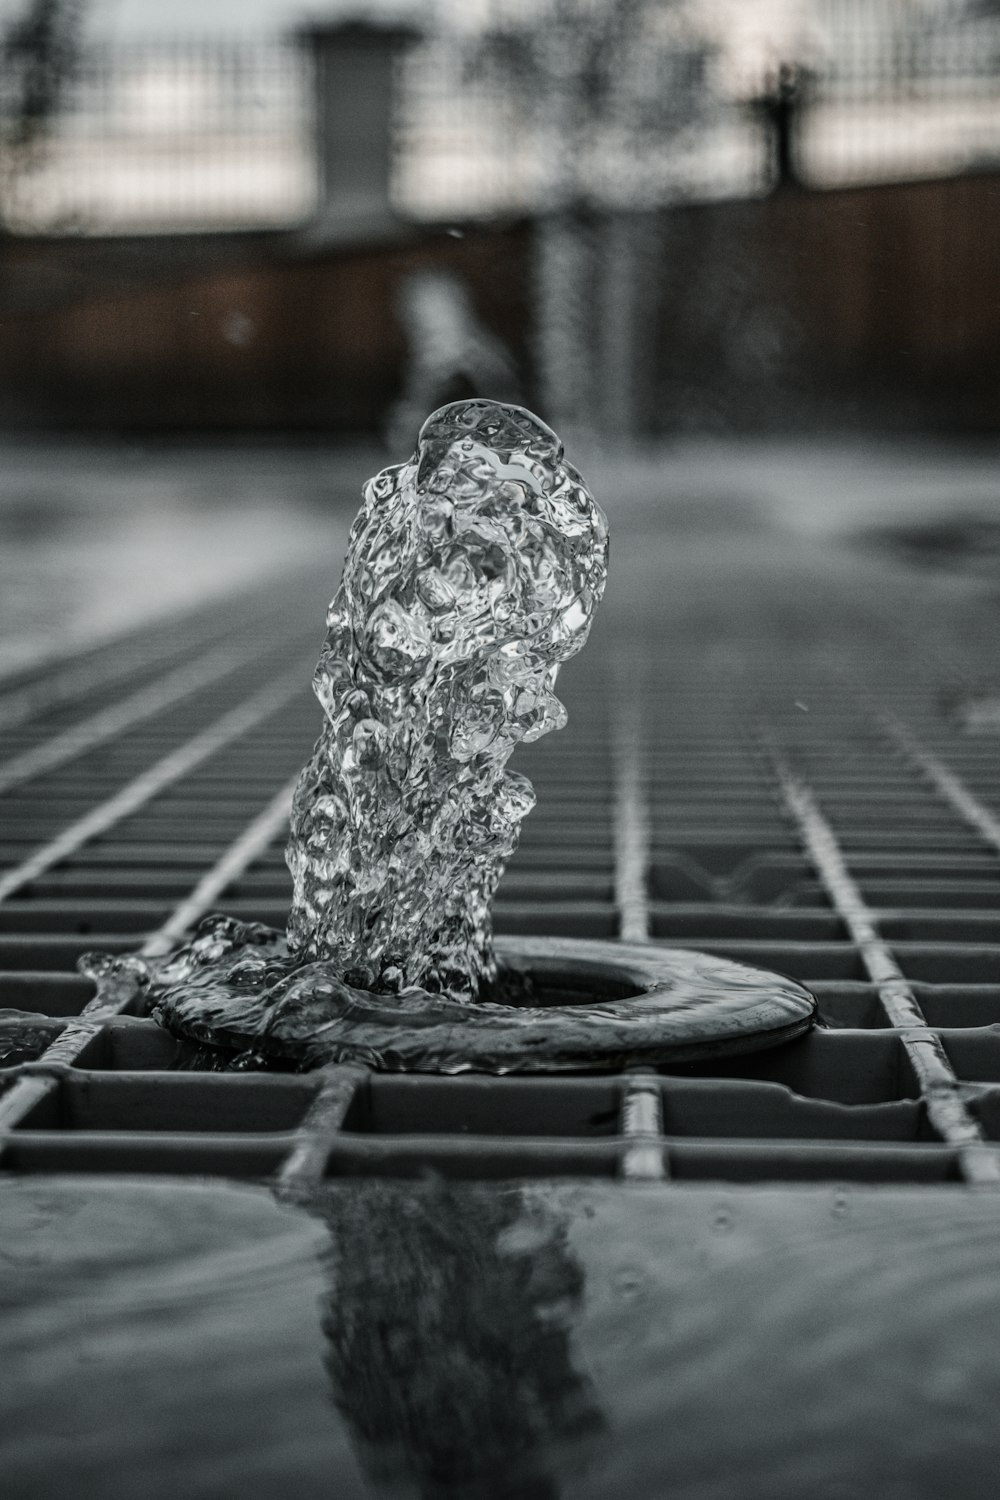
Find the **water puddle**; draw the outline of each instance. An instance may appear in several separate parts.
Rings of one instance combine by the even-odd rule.
[[[60,1493],[105,1500],[213,1500],[236,1492],[271,1497],[568,1497],[597,1500],[619,1493],[695,1500],[738,1493],[747,1500],[898,1494],[913,1500],[992,1500],[1000,1425],[1000,1238],[992,1200],[947,1189],[788,1189],[329,1180],[303,1205],[278,1204],[265,1189],[182,1182],[59,1178],[10,1182],[0,1203],[4,1269],[0,1305],[6,1376],[0,1395],[0,1454],[7,1493],[34,1500]]]

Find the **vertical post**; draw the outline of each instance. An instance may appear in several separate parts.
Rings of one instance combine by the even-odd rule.
[[[770,80],[764,90],[751,104],[764,128],[769,159],[770,183],[773,191],[800,186],[799,142],[806,84],[806,73],[802,67],[782,62],[776,76]]]
[[[593,424],[591,393],[594,379],[593,248],[590,228],[582,222],[582,214],[571,207],[540,214],[536,222],[535,271],[536,329],[540,406],[547,420],[562,434],[577,434]]]
[[[557,7],[556,24],[548,31],[541,26],[535,52],[540,131],[548,149],[547,205],[536,218],[535,270],[534,279],[538,380],[542,414],[562,435],[571,437],[593,428],[594,345],[594,241],[583,170],[590,108],[583,84],[587,38],[586,27],[566,25],[568,6]]]
[[[408,27],[360,20],[302,27],[298,37],[311,55],[313,72],[315,133],[319,186],[318,217],[320,228],[361,230],[378,227],[393,220],[390,192],[393,151],[393,112],[398,62],[408,46],[418,39],[417,30]]]
[[[597,335],[600,419],[605,436],[613,442],[628,444],[639,438],[647,425],[655,379],[655,325],[658,314],[661,270],[659,220],[653,209],[611,208],[601,226],[598,273],[599,279]]]

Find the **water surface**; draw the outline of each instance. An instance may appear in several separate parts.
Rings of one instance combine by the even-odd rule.
[[[161,1497],[558,1496],[598,1500],[620,1493],[698,1500],[794,1500],[865,1496],[977,1500],[995,1495],[1000,1402],[1000,1210],[990,1197],[955,1189],[731,1189],[669,1186],[333,1181],[305,1209],[278,1205],[265,1189],[187,1182],[50,1178],[7,1182],[1,1200],[4,1470],[8,1496],[157,1500]]]

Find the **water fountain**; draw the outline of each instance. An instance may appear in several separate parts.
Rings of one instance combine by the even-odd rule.
[[[91,968],[100,989],[146,988],[154,1017],[175,1033],[257,1062],[280,1059],[305,1068],[337,1060],[388,1069],[453,1073],[576,1070],[679,1061],[718,1051],[748,1050],[797,1036],[814,1022],[815,1001],[794,981],[706,955],[645,945],[527,941],[493,947],[491,900],[535,795],[528,780],[505,766],[515,747],[563,726],[567,714],[553,692],[560,665],[583,647],[605,586],[608,552],[607,521],[552,431],[524,408],[470,399],[443,407],[424,422],[413,459],[385,469],[367,483],[314,681],[326,723],[296,788],[287,856],[295,887],[287,933],[218,916],[206,919],[191,943],[159,960],[107,960]]]

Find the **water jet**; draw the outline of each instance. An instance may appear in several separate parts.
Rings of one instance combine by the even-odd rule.
[[[88,967],[99,987],[135,987],[135,1003],[175,1033],[264,1064],[271,1059],[301,1067],[351,1061],[380,1069],[450,1073],[590,1070],[661,1064],[770,1045],[807,1031],[816,1017],[813,996],[792,980],[704,954],[649,945],[532,940],[493,944],[490,902],[535,797],[530,781],[505,767],[515,748],[566,724],[566,714],[554,691],[559,668],[584,645],[607,577],[607,520],[551,429],[524,408],[479,399],[452,403],[427,418],[410,461],[388,467],[367,482],[313,682],[325,723],[295,791],[287,856],[295,890],[286,933],[219,916],[206,918],[191,942],[160,959],[106,960]]]

